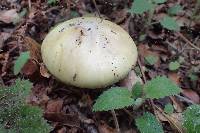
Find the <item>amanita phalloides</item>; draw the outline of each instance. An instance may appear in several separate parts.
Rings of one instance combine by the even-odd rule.
[[[137,59],[137,50],[136,46],[134,42],[128,33],[122,28],[116,24],[107,20],[95,17],[79,17],[67,21],[60,24],[49,33],[44,40],[41,47],[42,57],[45,64],[50,73],[58,79],[64,83],[78,87],[83,88],[103,88],[113,84],[126,77],[128,73],[132,68],[135,64]]]

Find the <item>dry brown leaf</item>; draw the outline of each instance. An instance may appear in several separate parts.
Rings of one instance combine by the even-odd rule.
[[[33,39],[29,37],[25,37],[24,40],[28,50],[30,51],[31,58],[38,62],[42,62],[41,52],[40,51],[40,47],[41,47],[39,43],[38,43]]]
[[[175,128],[173,129],[179,132],[179,133],[183,133],[183,129],[182,124],[180,119],[178,119],[180,115],[175,116],[178,118],[176,118],[172,115],[166,114],[162,109],[157,106],[156,107],[157,111],[156,109],[156,114],[161,121],[167,121],[171,126],[171,127]],[[180,113],[175,113],[178,114],[182,114]]]
[[[140,82],[142,85],[143,83],[142,79],[138,76],[136,74],[134,70],[131,70],[126,78],[120,81],[119,84],[120,86],[125,87],[127,87],[130,91],[134,85],[138,82]]]
[[[173,96],[170,96],[170,98],[173,104],[172,104],[174,108],[176,111],[177,112],[182,112],[183,111],[183,107],[184,107],[183,103],[178,100]]]
[[[79,127],[80,125],[80,121],[77,114],[71,114],[59,113],[49,112],[45,112],[44,116],[47,120],[55,122],[59,122],[63,124],[64,125],[70,126],[71,128],[71,126],[75,127]]]
[[[105,122],[101,121],[101,122],[98,126],[99,132],[102,133],[117,133],[117,131],[106,124]]]
[[[180,75],[179,77],[178,73],[172,72],[170,72],[169,71],[168,76],[175,84],[180,85]]]
[[[57,99],[59,100],[52,100],[48,102],[46,108],[46,112],[57,112],[57,113],[61,112],[63,104],[63,100],[61,99]]]
[[[4,22],[5,23],[11,23],[18,19],[19,18],[20,18],[16,10],[17,9],[10,9],[12,10],[2,11],[0,13],[0,21]]]
[[[182,94],[194,102],[194,103],[199,104],[200,102],[200,98],[198,94],[194,91],[190,89],[182,89]]]
[[[40,62],[40,74],[44,77],[49,78],[51,76],[48,72],[48,71],[42,62],[41,64]]]
[[[28,60],[28,62],[24,65],[22,69],[22,73],[27,76],[32,76],[38,69],[38,67],[36,63],[34,63],[36,62],[32,60]]]
[[[2,32],[0,32],[0,50],[3,46],[3,43],[12,35],[10,33]]]

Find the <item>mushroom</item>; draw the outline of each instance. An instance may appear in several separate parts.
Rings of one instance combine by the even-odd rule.
[[[95,17],[79,17],[67,21],[60,24],[56,27],[47,35],[42,44],[41,50],[42,56],[44,63],[51,74],[64,83],[75,86],[81,88],[103,88],[113,84],[126,77],[129,72],[135,64],[137,59],[137,50],[136,46],[134,42],[128,33],[122,28],[116,24],[112,22]]]

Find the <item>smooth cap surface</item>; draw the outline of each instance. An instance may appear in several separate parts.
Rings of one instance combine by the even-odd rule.
[[[137,59],[137,49],[132,39],[126,31],[119,26],[109,21],[105,20],[95,17],[79,17],[67,21],[60,24],[49,33],[44,40],[41,47],[42,57],[45,64],[48,70],[58,79],[67,84],[82,88],[103,88],[117,82],[125,77],[131,69],[135,64]]]

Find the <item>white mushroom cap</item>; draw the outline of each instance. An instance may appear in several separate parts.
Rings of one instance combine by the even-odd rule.
[[[60,24],[49,33],[44,40],[41,47],[42,57],[45,64],[48,70],[58,79],[67,84],[82,88],[103,88],[117,82],[125,77],[131,69],[135,64],[137,59],[137,48],[129,34],[123,29],[119,26],[112,22],[95,17],[79,17],[67,21]]]

